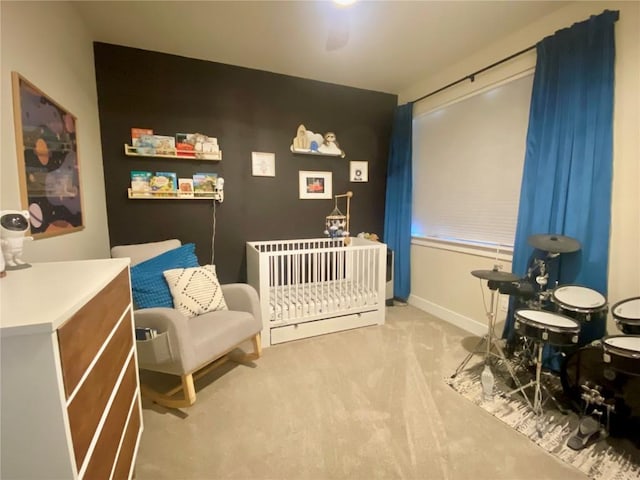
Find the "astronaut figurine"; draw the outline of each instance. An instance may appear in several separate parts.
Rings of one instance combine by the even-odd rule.
[[[25,233],[29,231],[30,226],[29,221],[29,212],[25,210],[24,211],[10,210],[2,210],[0,213],[0,243],[2,250],[6,270],[13,270],[30,267],[30,265],[22,261],[21,258],[24,240],[31,240],[34,238],[30,236],[25,237]]]

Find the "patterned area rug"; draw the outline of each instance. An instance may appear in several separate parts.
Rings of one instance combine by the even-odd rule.
[[[513,389],[505,385],[505,378],[512,381],[505,367],[499,365],[491,367],[496,377],[493,401],[483,401],[480,376],[483,366],[482,362],[460,372],[454,379],[448,378],[444,381],[463,396],[524,435],[551,454],[570,464],[594,479],[601,480],[637,480],[640,476],[640,450],[628,439],[609,436],[581,450],[573,450],[567,446],[567,441],[574,433],[580,422],[580,416],[572,411],[564,415],[554,407],[550,399],[544,404],[543,413],[538,419],[521,394],[505,395]],[[528,388],[527,395],[533,402],[533,388]],[[561,388],[558,380],[556,388]],[[528,378],[522,383],[528,383]]]

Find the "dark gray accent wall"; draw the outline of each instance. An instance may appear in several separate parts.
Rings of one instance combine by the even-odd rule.
[[[221,282],[244,281],[246,277],[245,241],[323,237],[325,216],[333,210],[334,200],[302,200],[298,198],[298,171],[332,171],[334,195],[352,189],[351,230],[353,234],[363,231],[383,234],[387,159],[396,95],[365,90],[211,62],[96,42],[94,46],[110,246],[178,238],[184,243],[193,242],[201,264],[211,263],[214,228],[214,205],[208,200],[132,200],[127,198],[131,170],[169,171],[188,178],[197,172],[214,172],[225,178],[225,200],[215,207],[215,262]],[[136,158],[124,155],[124,143],[130,143],[131,127],[152,128],[155,134],[200,133],[217,138],[223,153],[223,161],[213,162],[184,159]],[[300,123],[316,133],[334,131],[346,158],[292,154],[290,146]],[[276,153],[276,177],[253,177],[251,169],[252,151]],[[369,161],[369,183],[350,183],[349,177],[349,160]]]

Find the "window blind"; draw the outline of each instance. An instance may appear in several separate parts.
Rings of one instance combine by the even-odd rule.
[[[413,204],[412,235],[483,244],[513,246],[514,241],[524,157],[533,74],[529,74],[416,117],[413,122]]]

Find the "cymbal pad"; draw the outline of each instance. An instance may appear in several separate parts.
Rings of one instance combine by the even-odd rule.
[[[532,235],[528,237],[528,243],[534,248],[552,253],[569,253],[577,251],[581,249],[581,245],[579,241],[571,237],[554,234],[540,234],[538,235]]]

